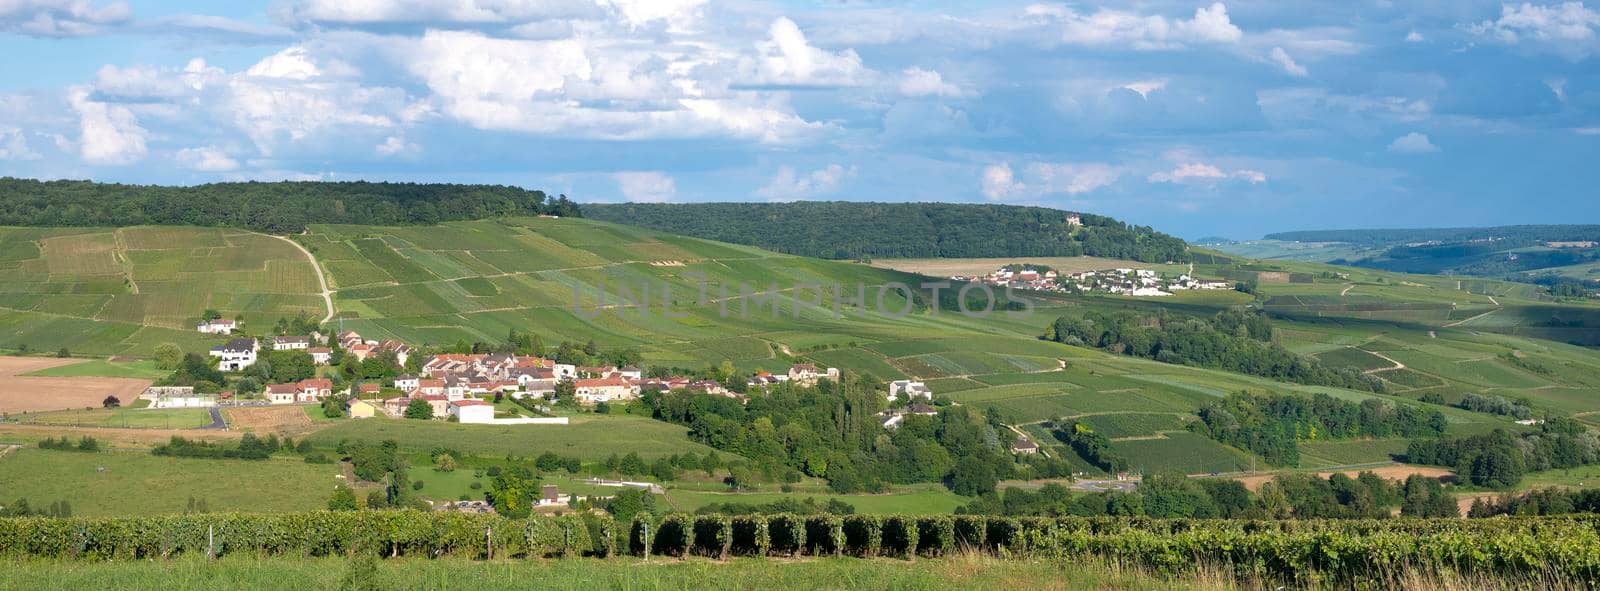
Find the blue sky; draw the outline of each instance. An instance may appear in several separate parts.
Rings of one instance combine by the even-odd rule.
[[[1600,60],[1600,7],[1576,2],[1509,3],[1460,1],[1025,3],[987,2],[720,2],[716,0],[285,0],[274,2],[0,0],[0,175],[171,184],[250,179],[356,179],[504,183],[566,194],[580,201],[875,200],[1033,204],[1106,214],[1192,238],[1208,235],[1248,238],[1283,229],[1600,222]]]

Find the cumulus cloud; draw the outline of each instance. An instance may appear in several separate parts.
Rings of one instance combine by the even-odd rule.
[[[78,115],[80,138],[77,142],[82,160],[94,164],[121,165],[136,162],[147,154],[146,141],[147,131],[141,126],[132,111],[124,106],[91,100],[88,89],[78,87],[69,91],[68,102]]]
[[[382,143],[378,144],[375,148],[376,153],[381,156],[393,156],[403,154],[412,154],[420,151],[420,146],[414,143],[408,142],[398,136],[388,136]]]
[[[1123,173],[1122,169],[1103,163],[1035,163],[1028,168],[1030,179],[1036,180],[1033,184],[1040,193],[1065,193],[1071,195],[1087,193],[1114,183]]]
[[[178,151],[175,156],[178,163],[188,169],[204,172],[222,172],[236,170],[240,164],[234,159],[230,157],[222,150],[214,146],[204,146],[206,147],[186,148]]]
[[[1243,32],[1232,23],[1225,6],[1219,2],[1211,5],[1197,8],[1192,19],[1169,19],[1160,15],[1146,15],[1106,8],[1102,8],[1091,14],[1081,14],[1070,8],[1054,5],[1031,5],[1024,10],[1027,16],[1059,28],[1059,41],[1066,44],[1092,46],[1124,46],[1144,50],[1180,48],[1192,44],[1237,44],[1243,37]]]
[[[1282,68],[1290,75],[1298,77],[1304,77],[1308,75],[1307,69],[1298,63],[1284,50],[1280,47],[1273,47],[1269,54],[1269,59]]]
[[[811,45],[804,33],[794,21],[785,17],[779,17],[772,22],[768,29],[768,38],[756,44],[757,57],[741,60],[740,69],[743,84],[759,86],[829,87],[861,85],[871,72],[863,64],[858,54],[853,49],[831,52]]]
[[[119,1],[100,3],[87,0],[0,0],[0,31],[39,37],[76,37],[101,33],[107,26],[124,23],[131,18],[131,10],[125,2]]]
[[[1418,43],[1424,41],[1425,37],[1422,34],[1415,30],[1411,30],[1404,38],[1405,41],[1409,43]]]
[[[946,82],[938,71],[925,69],[917,67],[906,68],[902,73],[898,88],[902,95],[914,97],[932,96],[951,97],[958,97],[963,96],[964,92],[959,86]]]
[[[1388,145],[1388,151],[1405,154],[1417,154],[1437,152],[1439,148],[1431,142],[1427,135],[1416,132],[1411,132],[1394,140]]]
[[[21,129],[14,127],[0,127],[0,160],[35,160],[40,159],[41,155],[31,149],[26,140]]]
[[[1500,18],[1463,26],[1469,31],[1505,44],[1527,44],[1542,48],[1575,61],[1586,57],[1595,51],[1598,45],[1596,29],[1600,29],[1600,12],[1588,8],[1581,2],[1564,2],[1559,4],[1539,5],[1524,3],[1519,5],[1503,4]]]
[[[639,202],[663,202],[672,198],[676,192],[675,181],[671,176],[659,171],[625,171],[612,174],[621,193],[628,201]]]
[[[793,167],[785,165],[780,167],[777,175],[765,186],[755,191],[754,195],[770,200],[783,200],[802,199],[818,195],[832,193],[837,190],[843,180],[856,174],[856,170],[854,166],[847,168],[838,164],[831,164],[823,168],[801,175]]]
[[[1180,184],[1190,183],[1211,184],[1227,180],[1239,180],[1254,184],[1264,183],[1267,179],[1264,172],[1248,169],[1238,169],[1226,171],[1214,165],[1196,161],[1179,163],[1174,169],[1167,171],[1160,171],[1150,174],[1147,178],[1148,182]]]
[[[1142,98],[1149,99],[1150,94],[1165,88],[1169,81],[1167,78],[1156,78],[1158,79],[1141,80],[1118,85],[1117,88],[1123,88],[1138,93]]]
[[[992,200],[1001,200],[1013,194],[1019,193],[1027,188],[1024,184],[1016,180],[1013,171],[1008,163],[1003,162],[986,166],[982,173],[981,190],[983,195]]]

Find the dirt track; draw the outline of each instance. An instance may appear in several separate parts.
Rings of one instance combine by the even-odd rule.
[[[76,363],[84,360],[36,357],[0,357],[0,413],[30,412],[54,410],[81,409],[87,407],[99,408],[107,395],[114,395],[125,404],[130,404],[151,384],[150,380],[126,378],[78,377],[28,377],[19,375],[43,369]]]
[[[1354,478],[1361,472],[1370,471],[1381,477],[1392,480],[1401,481],[1413,474],[1418,474],[1429,477],[1447,480],[1455,477],[1455,473],[1448,469],[1433,467],[1396,464],[1374,468],[1342,471],[1343,475]],[[1243,476],[1236,479],[1243,483],[1251,491],[1258,492],[1262,485],[1273,480],[1276,474],[1261,474],[1253,476]],[[1326,478],[1330,477],[1334,472],[1325,471],[1316,473],[1319,477]]]

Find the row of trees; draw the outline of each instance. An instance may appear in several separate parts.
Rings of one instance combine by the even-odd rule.
[[[570,217],[582,216],[577,204],[562,196],[550,200],[545,193],[510,186],[441,184],[342,182],[215,183],[188,187],[141,186],[83,181],[43,181],[0,177],[0,225],[29,226],[92,226],[107,227],[149,225],[230,226],[276,233],[295,233],[314,223],[394,225],[423,224],[504,216],[549,214]]]
[[[1206,404],[1198,412],[1200,420],[1189,425],[1191,430],[1226,444],[1251,451],[1270,463],[1288,466],[1298,465],[1299,457],[1297,442],[1365,437],[1376,438],[1401,437],[1437,437],[1443,434],[1448,422],[1441,412],[1407,404],[1394,404],[1372,397],[1358,404],[1336,399],[1326,394],[1318,393],[1308,397],[1273,394],[1256,395],[1246,392],[1237,392],[1223,399]]]
[[[1231,310],[1221,312],[1207,320],[1172,314],[1162,310],[1152,314],[1127,311],[1109,313],[1092,311],[1081,317],[1060,316],[1042,338],[1075,346],[1090,346],[1116,353],[1152,359],[1163,362],[1212,368],[1304,384],[1333,386],[1369,391],[1383,391],[1383,381],[1353,368],[1330,368],[1316,359],[1296,354],[1272,342],[1272,331],[1270,321],[1260,312]]]
[[[1567,418],[1553,418],[1543,423],[1537,431],[1519,434],[1499,429],[1487,434],[1428,440],[1412,440],[1408,446],[1405,459],[1411,463],[1448,466],[1477,486],[1500,489],[1512,487],[1520,483],[1524,473],[1553,469],[1563,469],[1600,463],[1600,435]]]
[[[1190,479],[1180,473],[1160,472],[1147,476],[1133,492],[1075,493],[1058,484],[1047,484],[1035,491],[1010,487],[999,493],[986,495],[958,509],[957,513],[1017,516],[1145,516],[1163,518],[1249,518],[1253,519],[1326,518],[1387,518],[1397,507],[1402,515],[1424,517],[1458,517],[1454,497],[1445,492],[1439,480],[1416,475],[1399,484],[1365,471],[1352,478],[1341,473],[1324,478],[1309,474],[1282,474],[1253,493],[1236,479]]]
[[[1478,412],[1508,416],[1518,419],[1528,419],[1534,414],[1529,401],[1525,398],[1515,401],[1496,395],[1482,395],[1468,392],[1457,406],[1463,409]]]
[[[1181,239],[1103,216],[1079,214],[1081,226],[1070,225],[1068,212],[1045,208],[984,204],[823,202],[797,202],[791,203],[593,204],[583,207],[588,217],[703,238],[756,246],[780,252],[830,259],[929,257],[955,258],[1089,255],[1152,262],[1189,261],[1187,246]]]
[[[267,438],[259,438],[251,433],[245,433],[235,446],[227,443],[188,439],[175,435],[166,443],[152,448],[152,454],[159,456],[216,459],[264,460],[281,449],[281,445],[275,434],[269,434]]]
[[[1112,451],[1110,441],[1106,436],[1093,430],[1088,424],[1079,421],[1058,418],[1052,421],[1052,435],[1070,447],[1082,458],[1090,464],[1108,473],[1116,473],[1126,470],[1128,463],[1126,459]]]

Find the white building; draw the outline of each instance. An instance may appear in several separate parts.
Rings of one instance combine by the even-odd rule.
[[[310,338],[305,336],[278,336],[273,338],[273,351],[296,350],[307,350],[310,346]]]
[[[909,399],[922,398],[929,401],[933,399],[933,394],[924,382],[907,380],[897,380],[890,382],[887,398],[890,401],[898,400],[901,396],[905,396]]]
[[[202,333],[211,334],[231,334],[237,327],[236,322],[232,320],[216,319],[198,323],[196,326],[196,330]]]
[[[463,399],[449,402],[449,414],[457,418],[459,423],[488,424],[495,422],[495,412],[492,404],[486,401],[474,399]]]
[[[254,338],[236,338],[225,344],[211,349],[209,355],[220,358],[219,369],[226,371],[239,371],[254,364],[257,358],[257,351],[258,343]]]

